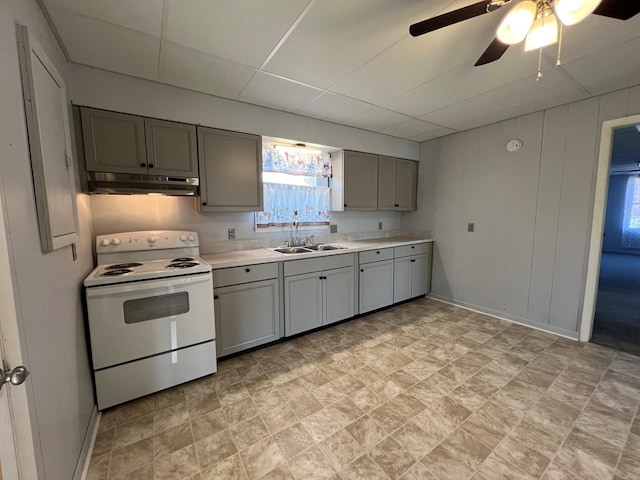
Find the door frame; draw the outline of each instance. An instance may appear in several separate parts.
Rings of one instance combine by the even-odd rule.
[[[590,243],[588,252],[587,269],[585,284],[585,290],[580,329],[580,341],[587,342],[591,337],[593,328],[601,258],[609,179],[614,130],[619,127],[640,124],[640,115],[634,115],[603,122],[597,167]]]
[[[20,342],[17,305],[13,285],[11,254],[6,230],[3,192],[0,187],[0,271],[11,273],[0,277],[0,303],[3,307],[0,311],[0,339],[1,344],[0,352],[12,368],[21,364],[29,367]],[[2,394],[7,396],[9,410],[8,414],[11,424],[16,465],[10,467],[12,471],[6,470],[7,478],[14,478],[8,474],[17,475],[18,479],[27,479],[38,478],[29,407],[27,384],[17,386],[5,385]],[[17,467],[17,472],[13,469]]]

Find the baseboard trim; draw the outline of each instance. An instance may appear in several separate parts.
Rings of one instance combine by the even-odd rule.
[[[546,324],[543,324],[518,317],[512,316],[505,316],[491,309],[486,309],[478,306],[455,301],[454,300],[431,293],[426,296],[429,298],[450,305],[456,306],[471,311],[491,316],[498,319],[525,326],[548,333],[560,336],[575,341],[579,341],[579,336],[578,332],[572,332]]]
[[[101,415],[96,406],[94,406],[80,454],[74,475],[72,480],[85,480],[87,476],[92,453],[97,435],[98,431],[99,422]]]

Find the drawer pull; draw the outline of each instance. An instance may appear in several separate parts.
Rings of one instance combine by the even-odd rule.
[[[245,272],[248,273],[252,270],[249,268],[245,268]]]
[[[415,259],[411,259],[410,261],[411,263],[415,263],[416,260]]]
[[[364,272],[364,269],[360,269],[360,272]]]
[[[411,246],[412,249],[415,249],[415,246]]]
[[[394,207],[398,207],[401,205],[398,204],[394,204]]]
[[[376,254],[380,254],[380,251],[376,251]]]
[[[214,295],[214,300],[220,299],[219,298],[219,296],[218,295]]]

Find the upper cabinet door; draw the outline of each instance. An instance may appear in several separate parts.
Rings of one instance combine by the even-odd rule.
[[[262,140],[261,136],[203,127],[198,127],[198,152],[200,172],[201,202],[203,212],[224,211],[263,211],[262,164]]]
[[[408,160],[396,159],[396,165],[395,200],[394,205],[396,210],[416,210],[416,198],[417,176],[417,170],[418,166],[417,162]]]
[[[396,158],[383,156],[379,156],[378,163],[378,197],[377,210],[397,210],[396,199],[396,190],[397,186],[396,177]]]
[[[88,171],[120,173],[147,173],[144,119],[143,117],[87,108],[83,107],[81,111],[82,128],[86,167]]]
[[[366,153],[350,151],[344,151],[344,163],[343,167],[344,183],[344,211],[360,211],[377,210],[378,172],[378,155]]]
[[[23,96],[27,126],[34,192],[42,251],[46,253],[78,241],[75,178],[73,166],[68,119],[69,111],[65,85],[58,71],[36,39],[28,32],[27,27],[18,26],[19,57],[23,89]]]
[[[144,120],[145,126],[148,174],[187,177],[198,177],[196,126],[192,125],[147,118]]]

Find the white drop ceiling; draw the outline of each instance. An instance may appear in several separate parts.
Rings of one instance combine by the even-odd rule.
[[[522,44],[510,48],[501,60],[478,68],[472,66],[494,37],[496,27],[509,7],[413,39],[407,31],[411,23],[470,4],[474,0],[42,0],[68,55],[70,61],[214,95],[418,141],[422,141],[640,83],[640,14],[626,22],[592,15],[582,23],[564,29],[561,69],[555,69],[556,45],[543,52],[544,78],[536,83],[538,52],[524,52]]]

